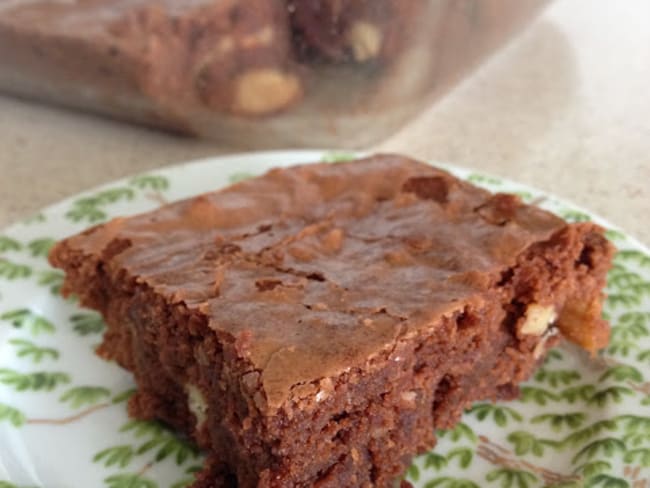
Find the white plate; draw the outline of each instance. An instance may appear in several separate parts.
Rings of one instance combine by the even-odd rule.
[[[247,154],[203,160],[122,180],[64,201],[0,233],[0,488],[27,487],[181,488],[192,480],[191,473],[201,466],[201,457],[195,450],[156,423],[128,420],[124,403],[134,385],[128,373],[94,356],[93,347],[99,342],[103,324],[97,314],[79,308],[56,293],[63,274],[48,267],[45,256],[53,241],[111,217],[150,210],[165,202],[214,189],[273,167],[323,159],[334,162],[348,155],[314,151],[295,151]],[[588,360],[576,350],[564,347],[552,352],[544,367],[524,386],[522,400],[498,405],[480,404],[469,410],[456,430],[442,435],[436,450],[415,460],[407,475],[416,486],[448,488],[496,487],[521,488],[541,486],[622,488],[650,485],[650,252],[638,243],[586,211],[525,186],[447,165],[442,165],[458,176],[495,191],[515,192],[570,220],[593,220],[609,228],[608,234],[620,250],[610,277],[606,312],[615,326],[610,347],[598,360]]]

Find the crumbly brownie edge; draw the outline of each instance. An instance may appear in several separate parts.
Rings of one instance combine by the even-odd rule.
[[[405,373],[391,373],[389,383],[401,382],[406,387],[385,391],[374,391],[365,387],[366,397],[378,394],[383,400],[391,395],[403,399],[419,389],[414,379],[417,369],[445,357],[445,363],[435,365],[434,370],[441,376],[430,376],[427,391],[434,397],[425,398],[423,411],[418,405],[418,418],[427,419],[427,401],[433,401],[433,424],[438,428],[450,428],[457,422],[464,409],[477,400],[511,399],[517,396],[519,383],[529,377],[535,367],[543,358],[547,349],[558,341],[557,330],[547,322],[542,322],[544,329],[539,329],[540,315],[534,312],[548,307],[555,311],[556,325],[565,331],[580,328],[587,344],[603,347],[609,328],[600,317],[601,290],[612,258],[612,246],[602,237],[601,230],[590,224],[569,225],[546,242],[536,244],[519,257],[517,265],[503,272],[495,281],[495,294],[490,297],[503,313],[489,315],[490,308],[483,310],[468,309],[448,322],[434,325],[432,336],[421,335],[400,341],[391,354],[403,346],[404,352],[396,356],[404,359]],[[381,467],[375,472],[375,483],[386,483],[400,472],[394,465],[396,458],[404,459],[424,449],[417,441],[425,439],[423,432],[430,435],[430,422],[426,421],[412,432],[403,426],[387,433],[388,437],[407,431],[407,441],[400,445],[401,450],[373,459],[373,465]],[[366,364],[359,370],[331,380],[337,385],[343,385],[343,394],[334,397],[351,396],[353,405],[363,405],[363,397],[350,392],[349,386],[381,378],[382,369],[373,371],[373,364]],[[296,402],[290,411],[280,413],[297,424],[313,422],[314,411],[322,411],[325,407],[317,402],[318,396],[329,389],[320,387],[304,402]],[[595,308],[575,322],[566,319],[564,310],[581,300],[596,304]],[[305,450],[315,449],[321,442],[298,436],[294,439],[289,436],[299,454]],[[378,364],[391,364],[390,354],[384,354]],[[376,414],[379,419],[383,412],[399,409],[393,404]],[[329,418],[339,418],[345,408]],[[464,333],[469,333],[469,340],[460,340]],[[553,316],[546,315],[544,320],[555,321]],[[359,418],[366,418],[370,415],[365,411]],[[358,444],[363,447],[367,443],[363,441]],[[483,340],[482,348],[476,344]],[[432,447],[424,442],[425,449]],[[413,367],[413,360],[420,366]]]

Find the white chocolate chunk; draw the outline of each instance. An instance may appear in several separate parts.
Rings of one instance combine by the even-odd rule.
[[[402,392],[400,396],[402,405],[407,408],[415,408],[416,404],[417,394],[415,391],[405,391],[407,392]]]
[[[355,60],[359,62],[367,61],[378,57],[382,44],[382,32],[374,25],[364,21],[358,21],[349,28],[346,34],[346,38],[351,48]]]
[[[199,388],[189,383],[184,386],[187,394],[188,408],[194,415],[196,419],[196,430],[200,429],[206,420],[208,407],[207,402]]]
[[[300,80],[295,75],[271,68],[260,68],[243,73],[234,81],[234,91],[233,110],[238,113],[257,115],[269,113],[284,108],[300,96],[302,90]]]
[[[526,310],[524,323],[521,326],[519,332],[523,335],[527,335],[542,336],[552,323],[556,320],[557,316],[555,309],[551,306],[544,306],[537,304],[530,304]]]

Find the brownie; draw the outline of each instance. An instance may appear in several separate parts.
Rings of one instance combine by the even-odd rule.
[[[304,165],[270,171],[263,176],[130,218],[118,218],[59,242],[50,253],[51,263],[67,272],[63,292],[77,294],[82,304],[102,313],[109,327],[97,352],[133,372],[139,389],[128,405],[131,416],[161,419],[192,438],[210,454],[205,470],[198,476],[195,487],[212,487],[233,479],[239,487],[340,486],[392,486],[414,456],[435,446],[435,428],[451,428],[472,401],[515,398],[518,384],[529,376],[546,352],[562,336],[593,352],[606,345],[610,328],[601,318],[602,291],[614,249],[597,226],[590,223],[570,224],[509,194],[490,194],[437,168],[396,155],[379,155],[348,163]]]
[[[237,115],[264,115],[286,108],[302,96],[302,82],[290,60],[291,46],[285,0],[101,0],[82,2],[62,2],[19,0],[0,6],[0,66],[0,87],[28,95],[44,95],[37,80],[44,78],[48,80],[51,91],[69,103],[97,105],[119,113],[140,111],[143,118],[182,124],[183,118],[197,106]]]

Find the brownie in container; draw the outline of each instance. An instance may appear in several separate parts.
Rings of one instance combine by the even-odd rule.
[[[59,242],[50,254],[51,263],[67,272],[63,292],[76,294],[84,305],[101,312],[109,326],[98,353],[133,372],[139,389],[129,404],[131,416],[160,419],[195,440],[208,454],[209,461],[194,486],[206,487],[234,479],[239,487],[340,486],[389,486],[404,472],[412,457],[435,446],[435,428],[451,428],[473,401],[512,399],[551,346],[562,336],[593,352],[606,345],[610,327],[601,318],[602,290],[614,250],[599,227],[590,223],[571,224],[512,195],[492,194],[428,165],[401,156],[379,155],[349,163],[304,165],[268,171],[265,175],[130,218],[118,218]]]
[[[443,95],[491,53],[498,49],[538,13],[547,0],[15,0],[0,2],[0,92],[57,103],[245,147],[363,147],[392,135],[396,129]]]

